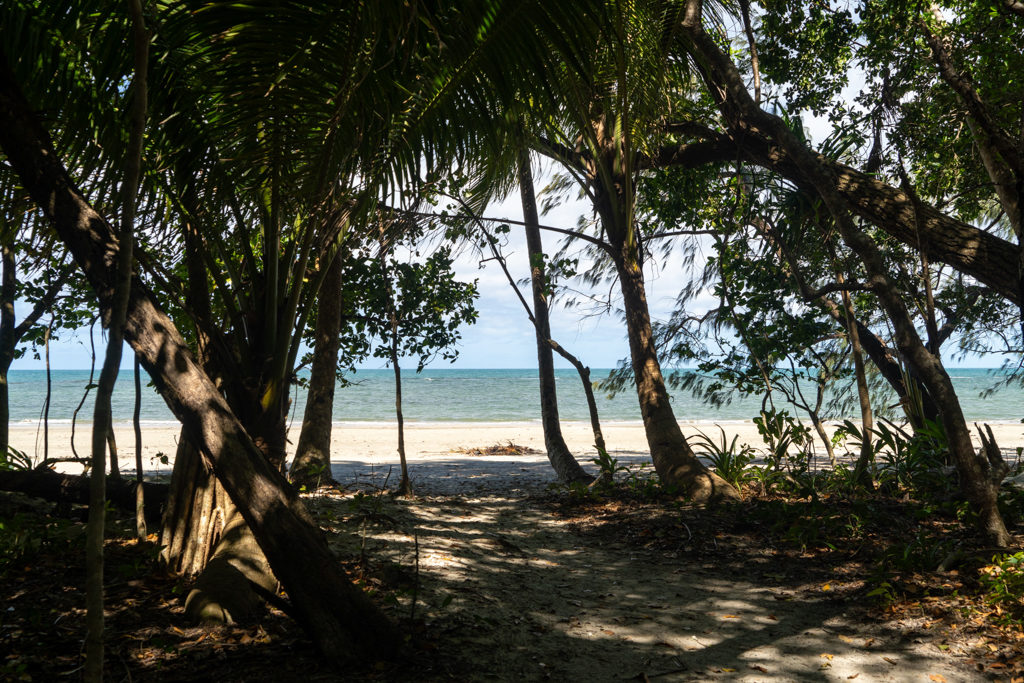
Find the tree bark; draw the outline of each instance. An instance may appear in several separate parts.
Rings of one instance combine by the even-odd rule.
[[[0,457],[6,457],[9,444],[9,396],[8,373],[13,361],[18,340],[14,338],[16,320],[15,315],[15,303],[17,282],[16,265],[13,248],[5,243],[0,248],[0,267],[2,271],[0,275]],[[5,218],[0,218],[0,222],[5,222]]]
[[[398,331],[397,322],[392,312],[392,336],[390,354],[393,367],[395,383],[395,403],[398,441],[397,448],[400,460],[401,478],[397,493],[401,496],[412,496],[412,486],[408,471],[404,438],[404,418],[402,408],[402,384],[398,350]]]
[[[697,502],[734,501],[740,498],[734,487],[702,464],[689,446],[674,415],[656,352],[644,288],[642,271],[636,261],[628,263],[620,258],[616,262],[623,299],[633,372],[646,435],[655,468],[663,484],[679,486],[685,494]]]
[[[552,353],[549,314],[545,290],[546,284],[543,247],[541,239],[535,193],[528,151],[522,150],[518,164],[518,175],[531,273],[531,285],[533,300],[533,313],[537,351],[541,416],[547,456],[559,479],[564,482],[589,482],[594,479],[577,462],[564,440],[560,426]]]
[[[553,339],[549,339],[548,343],[552,349],[569,362],[576,369],[582,384],[588,408],[588,412],[595,441],[595,447],[600,451],[607,451],[606,444],[604,439],[590,372],[590,368],[585,366],[577,357],[567,351]]]
[[[8,376],[10,363],[4,363],[5,359],[0,358],[0,460],[6,460],[9,447],[9,421],[10,417],[9,408],[9,391]]]
[[[133,426],[135,441],[136,487],[136,525],[137,537],[143,541],[148,535],[146,521],[144,513],[145,503],[144,497],[142,449],[141,406],[142,395],[141,390],[141,368],[138,358],[134,358],[134,391],[135,389],[133,416]]]
[[[767,234],[780,251],[788,266],[788,270],[802,296],[807,303],[817,305],[835,321],[847,329],[851,340],[856,336],[859,348],[866,353],[884,378],[897,395],[908,419],[915,430],[919,430],[923,425],[916,411],[909,409],[910,399],[902,367],[894,357],[891,349],[866,325],[855,317],[850,317],[845,309],[828,297],[815,295],[804,279],[799,269],[799,264],[788,245],[779,236],[769,229]],[[916,378],[912,378],[921,396],[924,415],[930,419],[937,419],[938,412],[926,388]],[[866,380],[862,383],[858,381],[858,392],[867,391]]]
[[[343,574],[314,521],[290,485],[257,448],[211,380],[198,365],[170,318],[157,307],[153,295],[135,278],[130,293],[125,335],[173,413],[182,421],[187,437],[199,446],[203,456],[244,517],[292,601],[297,618],[328,658],[344,661],[358,656],[391,655],[399,644],[392,625]],[[118,244],[110,225],[87,202],[60,162],[45,130],[39,125],[13,78],[5,56],[0,53],[0,146],[31,196],[49,218],[91,284],[105,313],[110,312]]]
[[[86,546],[86,596],[87,616],[85,680],[98,682],[103,680],[104,636],[103,542],[106,508],[105,452],[109,443],[111,475],[120,480],[112,423],[111,399],[119,372],[124,343],[124,331],[133,278],[133,252],[136,205],[141,169],[143,139],[146,121],[149,36],[144,23],[141,0],[130,0],[128,4],[132,28],[133,64],[131,112],[131,124],[125,172],[121,188],[121,225],[116,237],[118,248],[113,264],[113,283],[108,315],[108,342],[98,382],[92,430],[92,468]]]
[[[226,501],[221,508],[228,510],[221,534],[212,556],[185,598],[185,615],[194,622],[233,624],[251,620],[263,611],[265,603],[260,593],[274,595],[277,590],[277,581],[263,553],[244,519],[236,507]]]
[[[863,437],[859,456],[855,468],[854,479],[867,487],[873,487],[872,478],[869,468],[874,463],[874,453],[872,433],[873,425],[873,415],[860,337],[854,308],[849,293],[844,291],[842,295],[848,339],[850,344],[861,415]]]
[[[397,492],[399,496],[410,496],[412,492],[411,480],[409,478],[406,458],[404,438],[404,418],[402,410],[402,396],[401,373],[399,361],[399,314],[397,308],[396,293],[393,288],[387,260],[389,253],[382,240],[382,245],[379,261],[383,285],[385,289],[385,308],[386,320],[389,327],[388,334],[388,348],[389,360],[392,365],[395,382],[395,404],[398,442],[397,449],[400,459],[401,479]]]
[[[336,483],[331,473],[330,463],[334,396],[337,383],[337,372],[342,312],[343,257],[338,253],[329,266],[319,293],[313,357],[305,409],[295,457],[290,467],[290,477],[293,483],[308,490]]]
[[[169,498],[164,512],[161,536],[161,559],[170,569],[187,577],[198,575],[207,564],[223,531],[230,503],[227,493],[214,476],[207,469],[198,450],[183,428],[178,441],[169,491]]]
[[[878,227],[901,242],[915,249],[921,244],[927,244],[932,260],[946,263],[963,273],[973,277],[1016,305],[1021,303],[1021,280],[1018,276],[1019,256],[1017,245],[945,214],[929,204],[923,204],[920,211],[920,226],[916,221],[912,198],[903,190],[887,184],[869,174],[823,156],[808,149],[827,173],[833,190],[851,212]],[[726,114],[735,122],[730,128],[730,134],[737,144],[739,156],[760,166],[773,170],[803,189],[814,192],[817,179],[808,175],[794,159],[790,150],[780,145],[761,127],[744,118]]]
[[[114,479],[121,479],[121,474],[119,468],[119,464],[118,451],[116,443],[116,439],[112,425],[112,415],[106,431],[106,450],[108,451],[109,467],[109,476]],[[102,368],[100,378],[102,380]],[[117,362],[120,363],[120,357]]]

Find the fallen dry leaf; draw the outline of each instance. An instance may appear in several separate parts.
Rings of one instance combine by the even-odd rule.
[[[758,665],[750,665],[750,669],[758,671],[763,673],[767,673],[767,669],[765,667]]]
[[[946,679],[943,675],[939,674],[932,674],[928,676],[930,680],[936,683],[946,683]]]

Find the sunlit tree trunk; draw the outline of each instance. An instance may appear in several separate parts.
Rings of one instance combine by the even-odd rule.
[[[560,426],[554,370],[548,306],[547,302],[543,247],[541,239],[535,193],[528,152],[524,150],[519,159],[518,174],[531,274],[534,324],[537,347],[541,416],[546,449],[549,461],[562,482],[590,481],[594,478],[585,472],[573,456],[565,442]]]
[[[309,490],[334,482],[330,467],[333,409],[337,376],[337,370],[341,328],[343,259],[339,253],[334,259],[328,269],[319,294],[312,363],[303,420],[295,456],[290,469],[290,479],[298,486],[304,486]]]
[[[720,477],[706,468],[697,458],[684,437],[674,414],[655,349],[641,270],[635,261],[620,260],[616,263],[622,294],[635,383],[646,435],[655,469],[664,484],[678,486],[695,501],[704,502],[719,499],[733,500],[738,498],[738,492]]]

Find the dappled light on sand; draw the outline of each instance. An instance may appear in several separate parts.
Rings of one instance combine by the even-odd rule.
[[[321,520],[339,531],[331,542],[343,557],[366,557],[366,573],[400,588],[394,594],[400,614],[413,612],[435,631],[446,674],[516,680],[622,680],[665,675],[670,680],[701,680],[726,672],[743,680],[835,678],[859,674],[861,680],[900,680],[909,672],[939,673],[954,681],[969,678],[932,643],[919,642],[874,622],[863,613],[863,577],[859,571],[838,572],[815,553],[781,553],[754,532],[737,531],[739,515],[725,511],[718,516],[669,501],[601,503],[573,507],[540,485],[519,485],[507,475],[520,468],[508,461],[505,474],[496,468],[473,469],[470,461],[439,457],[414,468],[419,498],[407,501],[374,491],[372,481],[364,480],[359,493],[310,499]],[[456,495],[430,495],[452,488],[445,476],[457,463],[472,489]],[[378,485],[387,472],[377,472]]]

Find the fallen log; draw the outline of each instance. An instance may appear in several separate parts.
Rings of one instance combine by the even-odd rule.
[[[89,497],[89,477],[82,475],[71,475],[59,473],[49,469],[37,469],[33,470],[22,470],[0,471],[0,490],[24,493],[60,504],[76,504],[87,505]],[[107,499],[114,505],[123,510],[134,513],[136,502],[136,482],[132,480],[107,478]],[[158,523],[168,495],[168,484],[163,484],[145,482],[143,486],[147,522]]]

